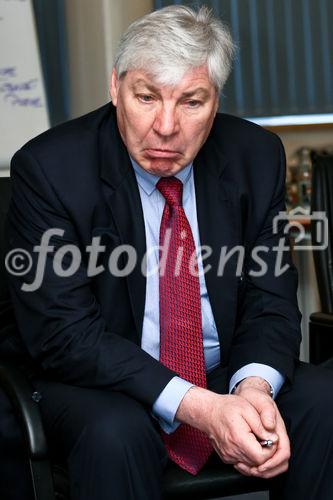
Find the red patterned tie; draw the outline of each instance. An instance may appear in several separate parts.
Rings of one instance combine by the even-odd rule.
[[[160,361],[184,379],[200,387],[206,387],[206,377],[203,346],[200,289],[194,242],[191,229],[182,206],[182,197],[183,185],[181,181],[174,177],[160,179],[156,186],[166,200],[160,227],[160,245],[162,249],[165,244],[164,253],[160,252],[161,265],[159,285],[160,293]],[[206,434],[186,424],[181,424],[175,432],[169,435],[162,431],[162,436],[170,458],[181,467],[194,475],[203,467],[212,451],[212,446]]]

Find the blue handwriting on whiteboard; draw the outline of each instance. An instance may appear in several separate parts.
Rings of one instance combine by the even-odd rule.
[[[31,107],[38,108],[43,107],[43,105],[40,97],[35,97],[31,98],[27,97],[23,97],[15,93],[9,92],[11,93],[6,93],[4,96],[4,100],[8,102],[13,106],[18,106]]]
[[[36,78],[19,82],[15,82],[12,80],[7,80],[10,78],[16,77],[16,67],[7,67],[5,68],[0,68],[0,91],[3,95],[3,100],[13,106],[18,106],[38,108],[43,107],[41,97],[37,97],[27,96],[26,93],[35,89],[39,80]],[[3,84],[1,81],[1,76],[7,77]]]
[[[8,78],[12,78],[17,76],[16,71],[16,67],[12,66],[10,67],[0,67],[0,79],[2,79],[4,77]]]
[[[5,92],[3,93],[11,92],[24,91],[28,91],[32,90],[36,87],[37,83],[37,78],[33,79],[31,79],[26,81],[17,83],[9,82],[8,81],[0,85],[0,92]]]

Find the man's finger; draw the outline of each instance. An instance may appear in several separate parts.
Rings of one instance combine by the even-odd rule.
[[[288,462],[290,457],[290,443],[289,438],[286,431],[284,423],[281,416],[279,414],[277,420],[278,421],[277,426],[277,431],[279,435],[279,440],[276,453],[269,460],[258,467],[259,472],[264,472],[275,469],[277,467],[282,463]]]
[[[261,416],[254,410],[247,409],[247,411],[243,413],[243,418],[245,419],[252,431],[258,439],[260,441],[272,440],[275,444],[278,440],[278,435],[274,432],[269,432],[263,425],[261,420]]]
[[[221,449],[219,444],[213,440],[211,440],[213,447],[224,463],[230,464],[243,463],[250,467],[264,463],[272,456],[272,452],[268,452],[263,456],[261,452],[261,448],[256,439],[254,439],[255,446],[257,447],[256,455],[252,445],[251,449],[249,449],[249,438],[247,433],[243,438],[243,439],[239,441],[237,445],[233,444],[227,448]]]
[[[249,401],[259,413],[263,426],[269,431],[274,431],[276,424],[276,415],[277,411],[276,406],[273,400],[266,394],[254,389],[248,389],[243,391],[240,395]]]
[[[234,467],[237,471],[246,476],[251,476],[251,468],[246,464],[240,463],[238,463],[234,465]]]
[[[260,472],[258,468],[259,467],[250,467],[246,464],[241,462],[234,465],[235,469],[237,470],[244,475],[249,476],[260,477],[258,478],[268,479],[274,477],[287,471],[288,467],[288,461],[282,463],[277,467],[268,471],[264,472]]]
[[[272,470],[277,467],[282,463],[288,462],[290,457],[290,448],[288,445],[284,444],[280,447],[278,445],[278,449],[274,456],[258,467],[259,472],[265,472],[271,470]]]
[[[278,466],[272,469],[270,469],[265,472],[260,472],[258,468],[257,470],[258,472],[257,477],[260,477],[265,479],[269,479],[285,472],[288,470],[289,462],[290,461],[285,461]]]
[[[276,411],[274,406],[270,404],[268,404],[260,413],[261,420],[263,425],[267,430],[274,431],[276,426]]]
[[[265,447],[261,446],[256,437],[253,433],[249,433],[245,439],[240,440],[239,445],[242,451],[242,456],[239,457],[241,462],[246,463],[253,466],[258,466],[267,462],[273,457],[276,450],[276,444],[271,447]],[[246,456],[246,460],[242,459]]]

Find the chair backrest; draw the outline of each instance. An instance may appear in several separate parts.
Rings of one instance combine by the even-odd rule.
[[[6,283],[5,262],[5,239],[4,234],[6,215],[8,210],[11,193],[11,189],[10,178],[6,177],[0,177],[0,344],[2,344],[3,340],[9,336],[9,331],[13,331],[15,328],[15,323],[13,311],[10,301],[8,288]]]
[[[5,221],[11,195],[11,191],[10,178],[6,177],[0,177],[0,301],[1,299],[5,281],[4,272],[5,244],[4,231]]]
[[[2,258],[4,255],[4,225],[7,212],[9,204],[11,193],[11,186],[9,177],[0,177],[0,254]]]
[[[314,251],[313,254],[320,298],[323,313],[333,313],[333,154],[321,154],[315,153],[313,156],[311,212],[320,211],[325,213],[328,221],[328,245],[326,249]],[[318,223],[312,219],[311,227],[311,231],[313,243],[317,242],[317,231]]]

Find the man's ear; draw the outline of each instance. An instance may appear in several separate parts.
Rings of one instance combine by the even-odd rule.
[[[110,87],[110,94],[112,102],[114,106],[117,106],[117,102],[118,90],[119,82],[116,70],[117,69],[113,68],[111,76]]]
[[[217,114],[219,106],[219,94],[218,91],[216,95],[215,110],[215,115]]]

